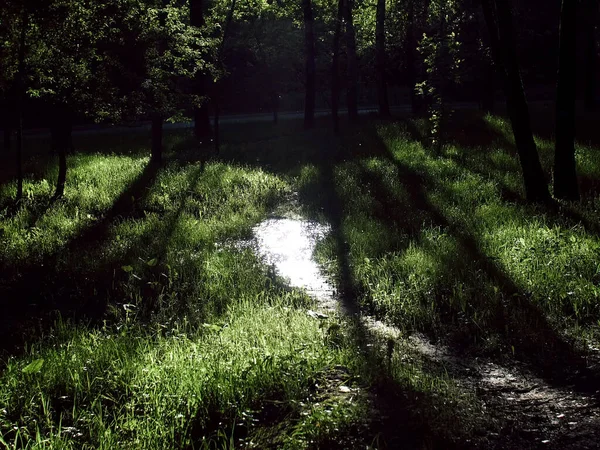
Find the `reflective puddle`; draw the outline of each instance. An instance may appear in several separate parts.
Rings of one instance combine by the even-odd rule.
[[[329,309],[335,309],[336,302],[334,286],[325,278],[313,257],[314,250],[317,242],[325,237],[331,228],[312,221],[300,220],[285,218],[272,218],[261,223],[253,229],[258,249],[258,253],[265,258],[266,262],[274,267],[278,275],[288,280],[290,286],[305,289],[309,295],[315,298],[320,302],[320,306]]]

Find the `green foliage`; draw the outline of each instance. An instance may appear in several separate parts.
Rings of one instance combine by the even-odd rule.
[[[459,69],[461,62],[461,44],[459,36],[460,27],[464,19],[464,13],[457,1],[453,0],[438,0],[430,2],[429,9],[428,26],[419,43],[418,49],[422,56],[425,69],[425,79],[416,84],[416,89],[418,94],[426,99],[428,106],[429,132],[431,144],[438,149],[443,143],[444,139],[444,133],[443,129],[452,111],[447,104],[449,102],[448,93],[450,87],[459,82]]]

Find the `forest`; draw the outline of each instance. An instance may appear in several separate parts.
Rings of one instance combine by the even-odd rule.
[[[594,449],[600,446],[600,41],[600,0],[2,0],[0,10],[0,296],[0,448],[17,449]]]

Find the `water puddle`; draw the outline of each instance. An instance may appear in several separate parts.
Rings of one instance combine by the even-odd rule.
[[[286,218],[272,218],[262,222],[253,229],[257,245],[258,252],[268,263],[274,267],[278,275],[288,280],[290,286],[305,289],[308,295],[316,299],[322,308],[330,310],[336,309],[335,291],[334,287],[321,272],[320,268],[313,258],[314,250],[317,242],[325,237],[330,230],[327,226],[311,221]]]

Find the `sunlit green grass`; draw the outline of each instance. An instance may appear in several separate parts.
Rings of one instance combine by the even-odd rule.
[[[509,303],[520,296],[540,309],[540,320],[548,318],[554,322],[557,335],[564,329],[587,325],[596,330],[600,316],[599,285],[600,239],[594,230],[585,227],[579,218],[597,224],[596,193],[587,191],[581,204],[558,206],[554,209],[526,205],[523,200],[518,159],[511,153],[509,125],[499,118],[485,117],[501,134],[486,145],[466,149],[450,143],[438,153],[412,139],[403,123],[368,126],[352,135],[349,146],[366,148],[362,156],[336,165],[333,170],[335,195],[344,209],[341,225],[341,236],[348,241],[349,263],[355,286],[365,307],[404,329],[429,331],[464,324],[472,340],[498,332],[505,333],[515,325],[502,316],[511,315]],[[577,149],[580,176],[596,179],[600,176],[591,149],[582,145]],[[339,275],[336,263],[339,244],[334,235],[320,249],[321,260]],[[550,143],[539,140],[542,157],[549,170]],[[518,340],[518,336],[508,336],[509,342]],[[513,191],[506,199],[505,190]],[[316,174],[313,182],[321,183]]]
[[[163,166],[149,165],[145,137],[82,143],[81,151],[70,156],[65,198],[51,203],[56,172],[55,161],[34,161],[25,182],[25,199],[14,207],[14,181],[0,186],[0,267],[7,269],[0,290],[20,299],[10,286],[27,287],[28,302],[86,309],[87,303],[105,304],[93,323],[63,319],[32,331],[22,355],[9,358],[0,376],[0,435],[9,448],[227,448],[243,439],[259,447],[294,448],[384,446],[390,433],[407,433],[382,425],[380,400],[387,400],[412,433],[414,424],[443,439],[458,440],[490,425],[475,395],[445,370],[442,363],[429,361],[400,339],[391,355],[359,335],[350,320],[311,318],[305,311],[318,307],[302,292],[287,287],[247,244],[254,226],[273,212],[288,209],[333,225],[331,234],[317,246],[318,260],[363,309],[398,327],[404,337],[417,330],[444,341],[517,357],[526,352],[544,355],[547,333],[579,339],[598,339],[600,280],[600,238],[591,225],[598,222],[598,192],[585,188],[582,204],[559,204],[553,208],[526,205],[508,123],[492,116],[481,118],[487,140],[479,143],[467,128],[462,142],[451,143],[438,151],[425,147],[409,129],[421,123],[368,123],[345,132],[339,140],[323,128],[302,134],[293,126],[275,132],[264,127],[254,132],[247,126],[224,142],[220,158],[207,158],[184,134],[170,136]],[[579,175],[592,187],[600,175],[594,148],[578,146]],[[344,397],[327,374],[341,369],[356,395]],[[544,167],[551,169],[552,143],[538,139]]]

